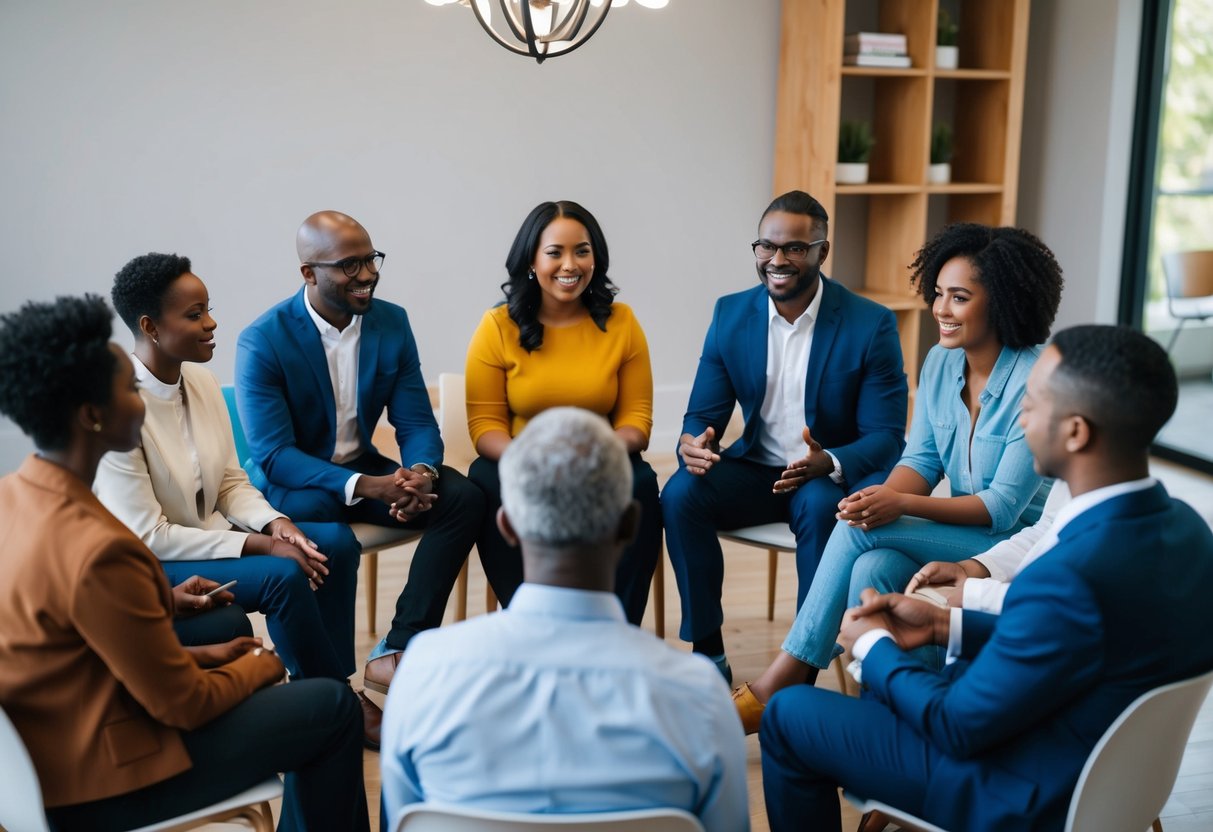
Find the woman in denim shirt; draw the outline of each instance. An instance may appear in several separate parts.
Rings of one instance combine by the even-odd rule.
[[[940,341],[923,364],[906,452],[884,483],[851,494],[839,504],[838,523],[827,544],[807,596],[776,660],[756,682],[740,686],[733,694],[748,734],[757,730],[765,703],[778,688],[814,680],[818,669],[827,667],[835,652],[835,641],[846,605],[859,604],[859,593],[868,586],[882,592],[902,590],[920,565],[932,560],[960,561],[985,551],[1038,519],[1051,486],[1038,475],[1018,421],[1026,379],[1055,318],[1063,283],[1061,270],[1050,250],[1037,237],[1020,229],[957,223],[944,229],[918,252],[911,277],[938,322]],[[951,485],[950,497],[929,496],[945,474]]]

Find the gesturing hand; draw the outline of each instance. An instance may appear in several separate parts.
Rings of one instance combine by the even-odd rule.
[[[851,526],[867,530],[888,524],[900,518],[904,513],[902,493],[886,485],[878,485],[865,488],[846,497],[839,503],[836,518],[846,522]]]
[[[700,436],[693,437],[689,434],[684,433],[680,439],[679,454],[683,460],[687,471],[692,474],[702,476],[716,463],[720,461],[714,428],[708,426]]]
[[[801,433],[809,453],[801,459],[791,462],[772,487],[773,493],[779,494],[794,491],[809,480],[832,473],[834,469],[833,459],[824,450],[820,443],[812,438],[810,428],[806,426]]]

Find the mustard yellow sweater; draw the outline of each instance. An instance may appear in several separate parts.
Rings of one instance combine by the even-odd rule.
[[[646,339],[630,307],[614,302],[605,333],[589,318],[568,327],[545,327],[542,347],[528,354],[519,344],[519,329],[503,304],[486,312],[469,345],[466,362],[466,398],[470,436],[474,445],[487,432],[498,430],[514,438],[532,417],[553,406],[577,406],[606,417],[615,428],[626,425],[639,429],[648,438],[652,424],[652,373]]]

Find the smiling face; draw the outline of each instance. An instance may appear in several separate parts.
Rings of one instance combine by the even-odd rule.
[[[154,340],[151,347],[165,358],[175,362],[207,363],[213,357],[215,346],[214,332],[218,325],[210,314],[209,297],[205,284],[193,273],[185,273],[171,283],[162,297],[160,317],[154,321]]]
[[[542,293],[543,308],[554,310],[575,303],[580,304],[580,299],[593,277],[595,261],[588,231],[582,223],[567,217],[556,217],[544,229],[540,236],[532,268]]]
[[[779,250],[768,260],[756,260],[756,267],[759,278],[776,304],[791,304],[803,311],[816,294],[821,266],[829,252],[829,242],[811,247],[805,260],[798,262],[789,261],[783,250]],[[759,240],[779,246],[794,242],[811,243],[827,236],[826,228],[814,218],[806,214],[772,211],[763,218],[759,227]]]
[[[348,277],[341,266],[302,266],[301,270],[307,284],[308,300],[320,316],[341,330],[348,324],[353,315],[362,315],[369,311],[379,276],[364,263],[355,277]],[[317,231],[322,240],[307,259],[311,261],[335,263],[351,257],[366,258],[375,252],[368,233],[362,226],[352,221],[341,223],[327,223]]]
[[[988,294],[978,279],[974,266],[966,257],[955,257],[943,265],[936,282],[936,292],[931,311],[939,324],[940,344],[947,348],[962,348],[968,351],[979,350],[999,341],[989,318],[988,307],[989,303]]]

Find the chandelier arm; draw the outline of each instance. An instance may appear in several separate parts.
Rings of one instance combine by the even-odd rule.
[[[520,6],[527,6],[522,13],[523,19],[518,21],[507,4],[510,0],[496,0],[510,30],[521,43],[510,41],[495,29],[482,15],[477,0],[470,0],[469,4],[477,21],[488,35],[502,47],[515,54],[532,57],[541,65],[546,58],[568,54],[586,43],[602,25],[611,7],[610,0],[603,3],[596,17],[590,19],[588,31],[568,48],[553,52],[548,51],[550,36],[540,37],[535,35],[529,12],[529,0],[522,0]],[[581,34],[589,14],[589,4],[587,0],[583,15],[570,35],[563,40],[571,40]],[[565,25],[559,26],[559,34],[564,35],[569,25],[567,20]],[[494,0],[485,0],[491,4]]]
[[[496,42],[500,45],[513,53],[525,56],[529,56],[529,51],[515,43],[508,40],[496,31],[482,15],[476,2],[473,0],[471,7],[475,17],[486,33]]]
[[[576,37],[587,15],[590,5],[589,0],[573,0],[571,12],[565,16],[559,26],[554,26],[547,36],[542,37],[543,41],[571,41]],[[556,0],[553,4],[557,9],[566,4]]]

